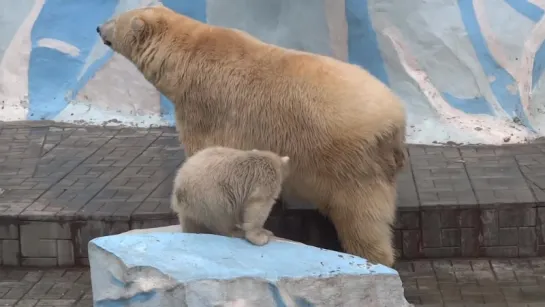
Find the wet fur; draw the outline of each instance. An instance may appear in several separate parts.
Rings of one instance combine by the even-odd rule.
[[[268,150],[291,157],[292,174],[285,182],[283,196],[300,198],[317,205],[321,212],[329,216],[336,228],[342,245],[347,252],[390,266],[394,263],[391,227],[395,220],[396,177],[407,161],[405,149],[405,128],[406,122],[404,106],[388,87],[360,67],[324,56],[283,48],[265,43],[242,31],[204,24],[163,7],[131,10],[101,26],[101,36],[113,49],[131,60],[154,85],[175,104],[176,122],[180,138],[188,156],[208,146],[218,145],[248,150],[254,148]]]

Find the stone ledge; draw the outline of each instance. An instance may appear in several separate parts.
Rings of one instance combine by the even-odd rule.
[[[400,259],[487,257],[499,257],[520,258],[538,256],[545,256],[545,207],[509,204],[490,208],[455,208],[446,206],[438,208],[406,208],[398,211],[397,223],[394,227],[395,243]],[[160,214],[156,216],[151,215],[144,219],[133,218],[126,220],[96,219],[84,220],[45,220],[8,217],[0,215],[0,264],[6,266],[67,266],[88,265],[87,243],[97,237],[121,233],[132,230],[174,225],[178,222],[174,214],[166,215]],[[302,209],[274,210],[267,222],[266,227],[274,232],[277,236],[318,247],[341,251],[334,227],[327,219],[311,208]]]

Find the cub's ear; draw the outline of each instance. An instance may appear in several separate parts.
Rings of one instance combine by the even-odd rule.
[[[281,157],[281,159],[282,163],[287,164],[289,162],[290,158],[288,156],[285,156]]]
[[[134,16],[130,21],[130,25],[132,30],[136,32],[140,32],[140,31],[144,30],[144,29],[146,25],[145,21],[141,18],[137,16]]]

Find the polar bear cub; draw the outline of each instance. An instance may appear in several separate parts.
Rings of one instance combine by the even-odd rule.
[[[282,184],[289,172],[289,157],[279,155],[270,151],[256,150],[241,150],[232,148],[215,146],[206,148],[199,151],[187,159],[179,169],[175,178],[171,201],[171,208],[177,213],[183,232],[192,233],[205,233],[244,238],[253,244],[258,245],[267,244],[273,235],[271,231],[264,229],[264,225],[281,191]]]

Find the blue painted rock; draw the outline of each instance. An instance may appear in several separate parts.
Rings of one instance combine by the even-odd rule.
[[[137,233],[96,238],[89,243],[89,250],[94,306],[177,306],[249,306],[269,307],[276,306],[411,306],[404,298],[400,277],[396,271],[381,265],[374,265],[359,257],[290,242],[274,241],[264,246],[255,246],[244,240],[213,235],[166,232],[141,233]]]

